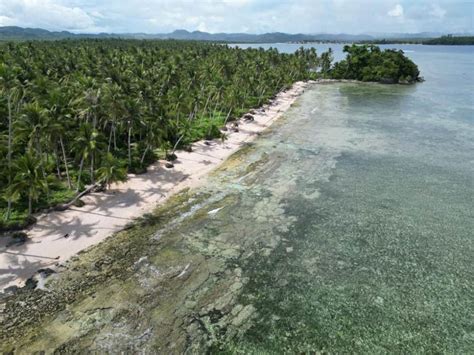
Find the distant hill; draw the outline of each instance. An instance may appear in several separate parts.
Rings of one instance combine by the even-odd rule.
[[[369,40],[374,38],[368,35],[328,34],[316,34],[312,35],[304,34],[290,34],[277,32],[273,33],[257,34],[233,33],[210,33],[198,31],[177,30],[170,33],[160,34],[131,33],[113,34],[104,33],[94,34],[76,34],[66,31],[56,32],[35,28],[24,28],[11,26],[7,27],[0,27],[0,40],[57,40],[75,38],[106,38],[161,39],[193,40],[214,41],[264,43],[326,41],[348,41]]]
[[[67,31],[55,32],[37,28],[25,28],[13,26],[6,26],[4,27],[0,27],[0,40],[58,40],[72,38],[105,38],[120,37],[120,36],[108,34],[75,34]]]
[[[55,32],[37,28],[24,28],[12,26],[0,27],[0,41],[19,40],[55,40],[81,38],[116,38],[139,39],[163,39],[194,40],[228,42],[239,43],[277,43],[300,42],[361,42],[376,41],[382,39],[397,38],[398,40],[409,39],[423,39],[439,37],[442,34],[426,33],[417,33],[412,34],[394,33],[390,34],[384,33],[362,34],[358,35],[346,34],[291,34],[278,32],[261,34],[231,33],[210,33],[198,31],[176,30],[170,33],[160,34],[132,33],[112,34],[108,33],[90,34],[76,34],[66,31]]]

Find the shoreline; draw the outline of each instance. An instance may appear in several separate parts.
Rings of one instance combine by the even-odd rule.
[[[29,237],[27,242],[18,246],[7,246],[11,238],[0,238],[0,292],[11,286],[22,287],[27,279],[33,276],[41,269],[49,268],[54,269],[82,251],[103,241],[117,232],[125,228],[127,224],[160,206],[172,196],[185,189],[198,187],[206,181],[207,175],[247,143],[253,140],[262,132],[285,113],[308,86],[317,82],[313,81],[304,82],[298,81],[290,89],[278,93],[273,101],[255,110],[254,121],[247,122],[242,118],[227,124],[226,140],[200,141],[193,143],[193,152],[177,151],[177,158],[172,169],[165,168],[166,161],[159,161],[151,165],[146,173],[138,175],[130,174],[127,183],[113,184],[110,191],[90,193],[82,198],[86,204],[82,208],[72,207],[64,211],[54,211],[37,215],[37,222],[25,230]],[[239,122],[238,132],[234,132],[232,128],[234,122]]]

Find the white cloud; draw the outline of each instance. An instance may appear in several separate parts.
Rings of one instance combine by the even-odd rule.
[[[437,4],[433,4],[429,13],[432,16],[437,18],[442,19],[444,18],[446,14],[446,10],[442,8],[438,5]]]
[[[236,7],[241,7],[250,4],[251,0],[223,0],[222,2],[227,5],[233,6]]]
[[[404,10],[402,6],[403,5],[397,4],[394,8],[389,11],[388,12],[387,14],[391,17],[403,17],[404,13]]]
[[[26,27],[39,27],[51,30],[68,30],[76,32],[114,32],[118,33],[131,32],[160,33],[181,29],[193,30],[204,29],[210,32],[240,32],[257,33],[268,32],[313,33],[422,32],[442,31],[447,33],[467,31],[474,32],[472,17],[473,4],[471,0],[0,0],[0,25],[16,25]]]
[[[15,20],[7,16],[0,15],[0,26],[11,26],[15,24]]]
[[[63,5],[58,1],[50,0],[0,0],[0,20],[2,24],[6,22],[10,25],[14,25],[26,27],[40,27],[55,30],[77,30],[94,27],[94,21],[90,15],[79,7],[71,7]]]

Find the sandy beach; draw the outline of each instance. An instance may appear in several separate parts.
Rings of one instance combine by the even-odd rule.
[[[53,268],[79,252],[102,241],[121,229],[128,223],[148,212],[150,212],[172,195],[186,188],[196,187],[205,182],[207,174],[218,166],[247,142],[251,141],[284,113],[304,90],[309,83],[296,82],[290,90],[279,93],[273,102],[256,111],[253,121],[239,120],[238,133],[228,128],[226,141],[216,140],[209,142],[202,141],[193,143],[193,152],[177,151],[178,158],[174,163],[174,168],[168,169],[164,166],[166,162],[161,161],[149,167],[147,173],[140,175],[130,175],[127,182],[113,186],[108,192],[92,193],[82,198],[86,205],[80,208],[73,207],[65,211],[37,215],[38,222],[26,231],[30,237],[24,245],[7,247],[10,237],[0,238],[0,291],[10,286],[22,286],[26,280],[42,268]]]

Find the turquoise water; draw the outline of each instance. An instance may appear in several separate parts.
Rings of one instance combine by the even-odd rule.
[[[71,263],[61,276],[52,280],[43,302],[67,302],[31,331],[7,344],[22,353],[53,349],[63,352],[226,353],[352,353],[363,354],[474,353],[474,48],[409,46],[408,54],[418,63],[426,82],[412,86],[365,84],[328,84],[311,86],[272,128],[216,171],[206,186],[182,196],[154,217],[148,216],[125,233],[109,240]],[[292,50],[299,46],[283,45],[280,50]],[[29,310],[21,299],[16,308]]]
[[[231,343],[230,349],[248,352],[302,352],[324,350],[332,352],[381,353],[389,352],[410,353],[424,352],[474,353],[474,146],[474,52],[472,47],[435,47],[407,46],[426,79],[425,83],[410,87],[363,84],[337,84],[317,86],[306,93],[269,137],[258,142],[255,150],[271,149],[272,171],[265,171],[265,185],[280,184],[283,177],[287,183],[285,197],[281,199],[286,214],[294,219],[287,233],[280,233],[281,243],[267,259],[257,255],[242,265],[250,281],[244,289],[241,302],[254,305],[259,318],[243,337]]]

